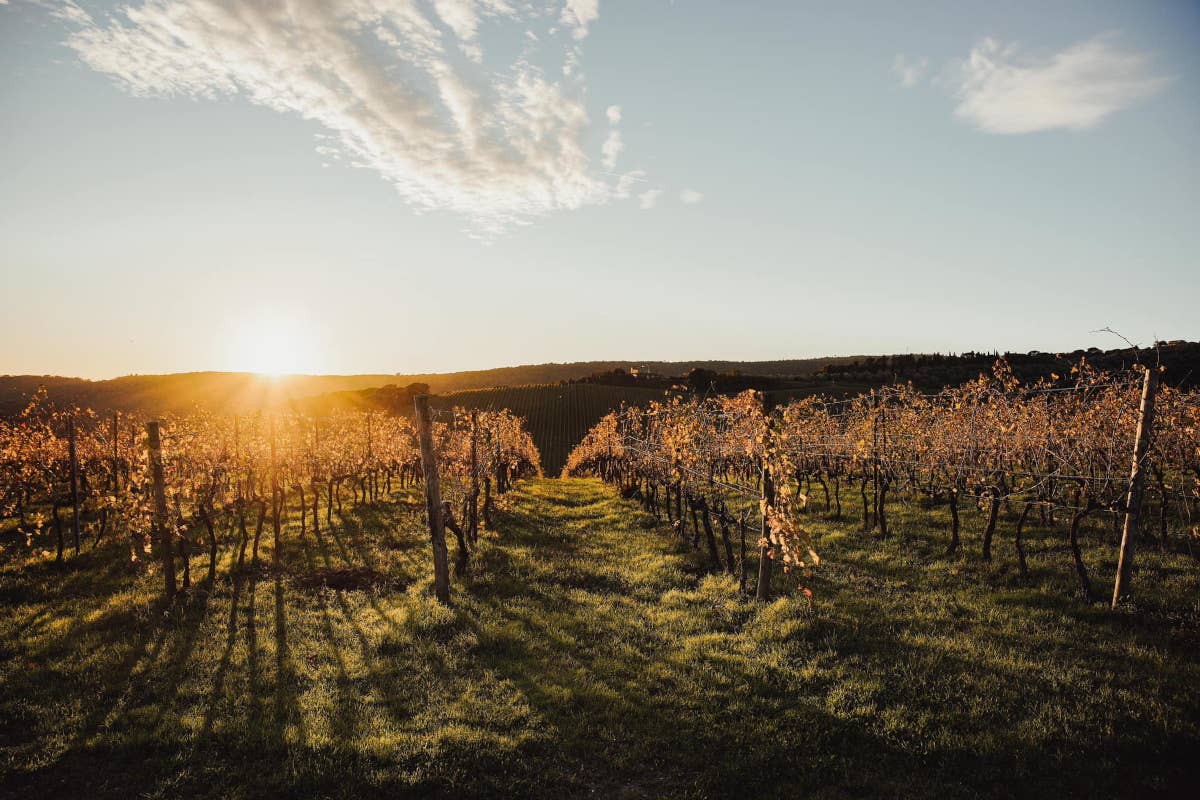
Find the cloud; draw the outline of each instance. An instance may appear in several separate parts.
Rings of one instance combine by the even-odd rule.
[[[898,77],[902,86],[906,88],[912,88],[919,82],[926,72],[928,65],[928,59],[924,57],[914,59],[910,59],[902,54],[898,54],[893,61],[892,70]]]
[[[621,106],[613,105],[606,109],[606,117],[614,129],[610,131],[602,145],[602,163],[607,170],[614,170],[620,153],[625,149],[621,134],[615,127],[621,120]]]
[[[590,128],[577,42],[598,17],[597,0],[568,0],[560,15],[522,0],[306,0],[143,0],[95,20],[85,14],[69,14],[72,29],[65,42],[87,66],[110,77],[133,95],[182,96],[205,99],[235,95],[261,106],[317,123],[325,133],[321,147],[338,151],[344,161],[380,173],[417,210],[448,210],[468,217],[473,233],[490,235],[547,214],[607,202],[616,196],[616,185],[594,174],[595,157],[583,146]],[[501,25],[512,26],[525,48],[512,63],[485,64],[485,32]],[[623,148],[618,131],[611,131],[600,156],[610,169]],[[574,65],[571,74],[554,80],[560,65]],[[553,32],[560,21],[569,37]],[[523,33],[537,27],[534,38]]]
[[[681,191],[679,196],[681,201],[685,204],[699,204],[704,198],[704,194],[693,189],[685,189]]]
[[[659,198],[662,194],[662,190],[658,189],[652,189],[638,195],[639,204],[641,209],[646,210],[654,208],[657,203]]]
[[[641,170],[631,170],[619,176],[614,192],[614,197],[619,200],[628,199],[631,195],[635,184],[645,182],[645,172]]]
[[[974,48],[967,60],[952,73],[952,80],[959,103],[954,114],[983,131],[1001,134],[1016,134],[1057,129],[1079,130],[1094,126],[1111,114],[1160,91],[1169,79],[1152,75],[1147,55],[1118,48],[1110,35],[1101,35],[1044,58],[1025,57],[1016,45],[1004,45],[993,39],[985,39]]]
[[[574,39],[581,40],[587,36],[588,26],[599,18],[599,0],[566,0],[560,18],[562,23],[573,29]]]
[[[478,22],[477,8],[472,0],[432,0],[432,4],[437,15],[459,38],[468,41],[472,40],[476,37]]]
[[[79,25],[89,24],[91,20],[90,14],[82,8],[73,0],[29,0],[32,4],[46,9],[51,17],[67,23]],[[0,0],[0,4],[7,4],[8,0]]]
[[[620,131],[614,130],[609,132],[601,148],[602,156],[602,163],[605,168],[610,171],[614,169],[619,156],[624,147]]]

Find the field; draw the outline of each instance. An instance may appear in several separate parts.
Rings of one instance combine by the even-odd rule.
[[[507,409],[526,420],[526,426],[541,454],[543,469],[548,476],[556,476],[560,473],[570,451],[603,416],[619,408],[621,404],[642,405],[663,398],[663,391],[658,389],[587,384],[554,384],[461,391],[433,398],[432,404],[439,408]]]
[[[944,518],[900,503],[893,512],[893,537],[878,542],[851,523],[808,518],[825,562],[812,581],[813,601],[789,592],[765,606],[739,597],[732,577],[707,575],[698,556],[652,518],[596,480],[524,480],[503,499],[493,530],[484,533],[470,575],[454,582],[454,606],[441,608],[428,596],[429,548],[417,495],[408,490],[350,508],[316,536],[288,523],[280,572],[223,564],[215,585],[200,584],[170,612],[161,605],[156,577],[130,568],[125,547],[112,540],[60,568],[4,531],[0,570],[0,795],[8,797],[520,796],[543,797],[833,797],[1190,796],[1200,778],[1200,670],[1196,572],[1186,555],[1142,551],[1136,608],[1111,613],[1078,600],[1061,531],[1027,530],[1030,576],[1021,579],[1008,553],[1012,519],[1003,516],[994,563],[978,561],[979,514],[964,514],[964,549],[946,558]],[[1083,536],[1090,567],[1108,572],[1111,549],[1095,546],[1109,531],[1098,525]]]

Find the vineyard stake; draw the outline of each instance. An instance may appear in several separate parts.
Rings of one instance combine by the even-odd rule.
[[[426,506],[433,552],[435,593],[439,602],[449,606],[450,598],[448,564],[436,454],[433,446],[428,395],[416,395],[414,399],[415,415],[425,484]]]
[[[879,408],[879,399],[874,389],[870,393],[872,408],[871,416],[872,426],[872,442],[871,457],[872,461],[873,507],[872,521],[869,530],[873,530],[879,521],[880,509],[880,464],[878,454],[879,424],[878,412]]]
[[[470,539],[473,545],[477,541],[478,519],[479,478],[478,469],[478,413],[475,409],[471,411],[471,438],[470,455],[471,477],[471,492],[469,500],[469,517],[467,522]]]
[[[150,421],[146,423],[147,443],[152,484],[154,505],[153,510],[154,527],[159,536],[163,568],[165,597],[170,604],[174,599],[176,590],[175,571],[172,549],[172,538],[169,530],[165,492],[160,430],[159,421]]]
[[[1135,445],[1132,461],[1130,483],[1126,506],[1117,571],[1111,607],[1115,611],[1123,592],[1128,591],[1134,558],[1135,538],[1139,532],[1144,490],[1145,471],[1143,467],[1149,448],[1153,431],[1155,394],[1157,386],[1157,371],[1148,365],[1145,374],[1139,410]]]
[[[70,471],[70,486],[73,510],[72,519],[72,528],[74,548],[77,557],[80,552],[80,534],[79,469],[77,452],[75,417],[73,413],[68,419],[68,436]]]
[[[273,538],[273,549],[272,560],[274,569],[278,570],[280,563],[280,508],[282,500],[278,477],[278,469],[276,451],[275,417],[272,416],[270,426],[270,448],[272,483]]]
[[[114,494],[119,493],[120,489],[119,460],[119,417],[120,411],[113,413],[112,422],[112,487]]]

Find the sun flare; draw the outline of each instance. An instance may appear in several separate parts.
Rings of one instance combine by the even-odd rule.
[[[305,327],[294,320],[274,316],[253,319],[241,329],[235,338],[234,362],[239,370],[275,377],[304,372],[312,353],[311,337]]]

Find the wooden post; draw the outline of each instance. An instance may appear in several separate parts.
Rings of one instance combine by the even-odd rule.
[[[1154,404],[1157,385],[1157,371],[1152,367],[1147,367],[1145,374],[1139,410],[1134,453],[1132,459],[1131,475],[1123,527],[1117,573],[1111,607],[1115,610],[1123,592],[1128,591],[1134,558],[1135,540],[1139,532],[1145,477],[1144,462],[1148,453],[1152,437],[1154,421]]]
[[[368,410],[365,414],[366,444],[365,477],[362,483],[363,497],[363,502],[370,500],[374,501],[374,493],[372,483],[373,468],[371,463],[372,453],[371,428],[371,412]]]
[[[427,512],[433,553],[435,594],[439,602],[448,605],[450,600],[448,562],[443,520],[443,516],[436,456],[433,445],[428,395],[416,395],[414,399],[415,415],[423,468]]]
[[[159,421],[148,421],[146,425],[148,450],[153,492],[154,526],[159,539],[163,570],[165,596],[168,602],[173,602],[176,591],[175,570],[171,534],[168,519],[164,480],[160,430]]]
[[[739,519],[740,540],[739,569],[739,592],[744,595],[746,593],[747,583],[746,546],[746,520],[747,512],[743,511]]]
[[[114,412],[112,419],[112,483],[111,487],[114,494],[118,493],[120,489],[119,460],[119,412]]]
[[[873,530],[879,521],[880,507],[879,501],[880,497],[880,473],[878,453],[878,416],[879,400],[874,389],[870,393],[872,408],[872,449],[871,453],[872,467],[873,499],[872,504],[873,510],[870,530]]]
[[[469,499],[469,516],[467,522],[469,537],[473,544],[477,540],[478,520],[479,479],[478,470],[478,413],[475,409],[471,411],[471,439],[470,456],[471,478],[471,491]]]
[[[77,451],[75,417],[73,413],[68,419],[68,437],[70,472],[70,487],[73,511],[72,518],[72,529],[75,554],[78,556],[80,552],[80,519],[79,484],[79,469]]]
[[[501,462],[502,454],[501,441],[497,435],[494,439],[494,462],[495,486],[497,494],[503,494],[507,491],[507,487]]]
[[[278,473],[275,428],[275,419],[272,415],[270,426],[270,443],[272,490],[273,522],[273,544],[272,565],[277,571],[280,565],[281,529],[280,513],[282,502]]]

